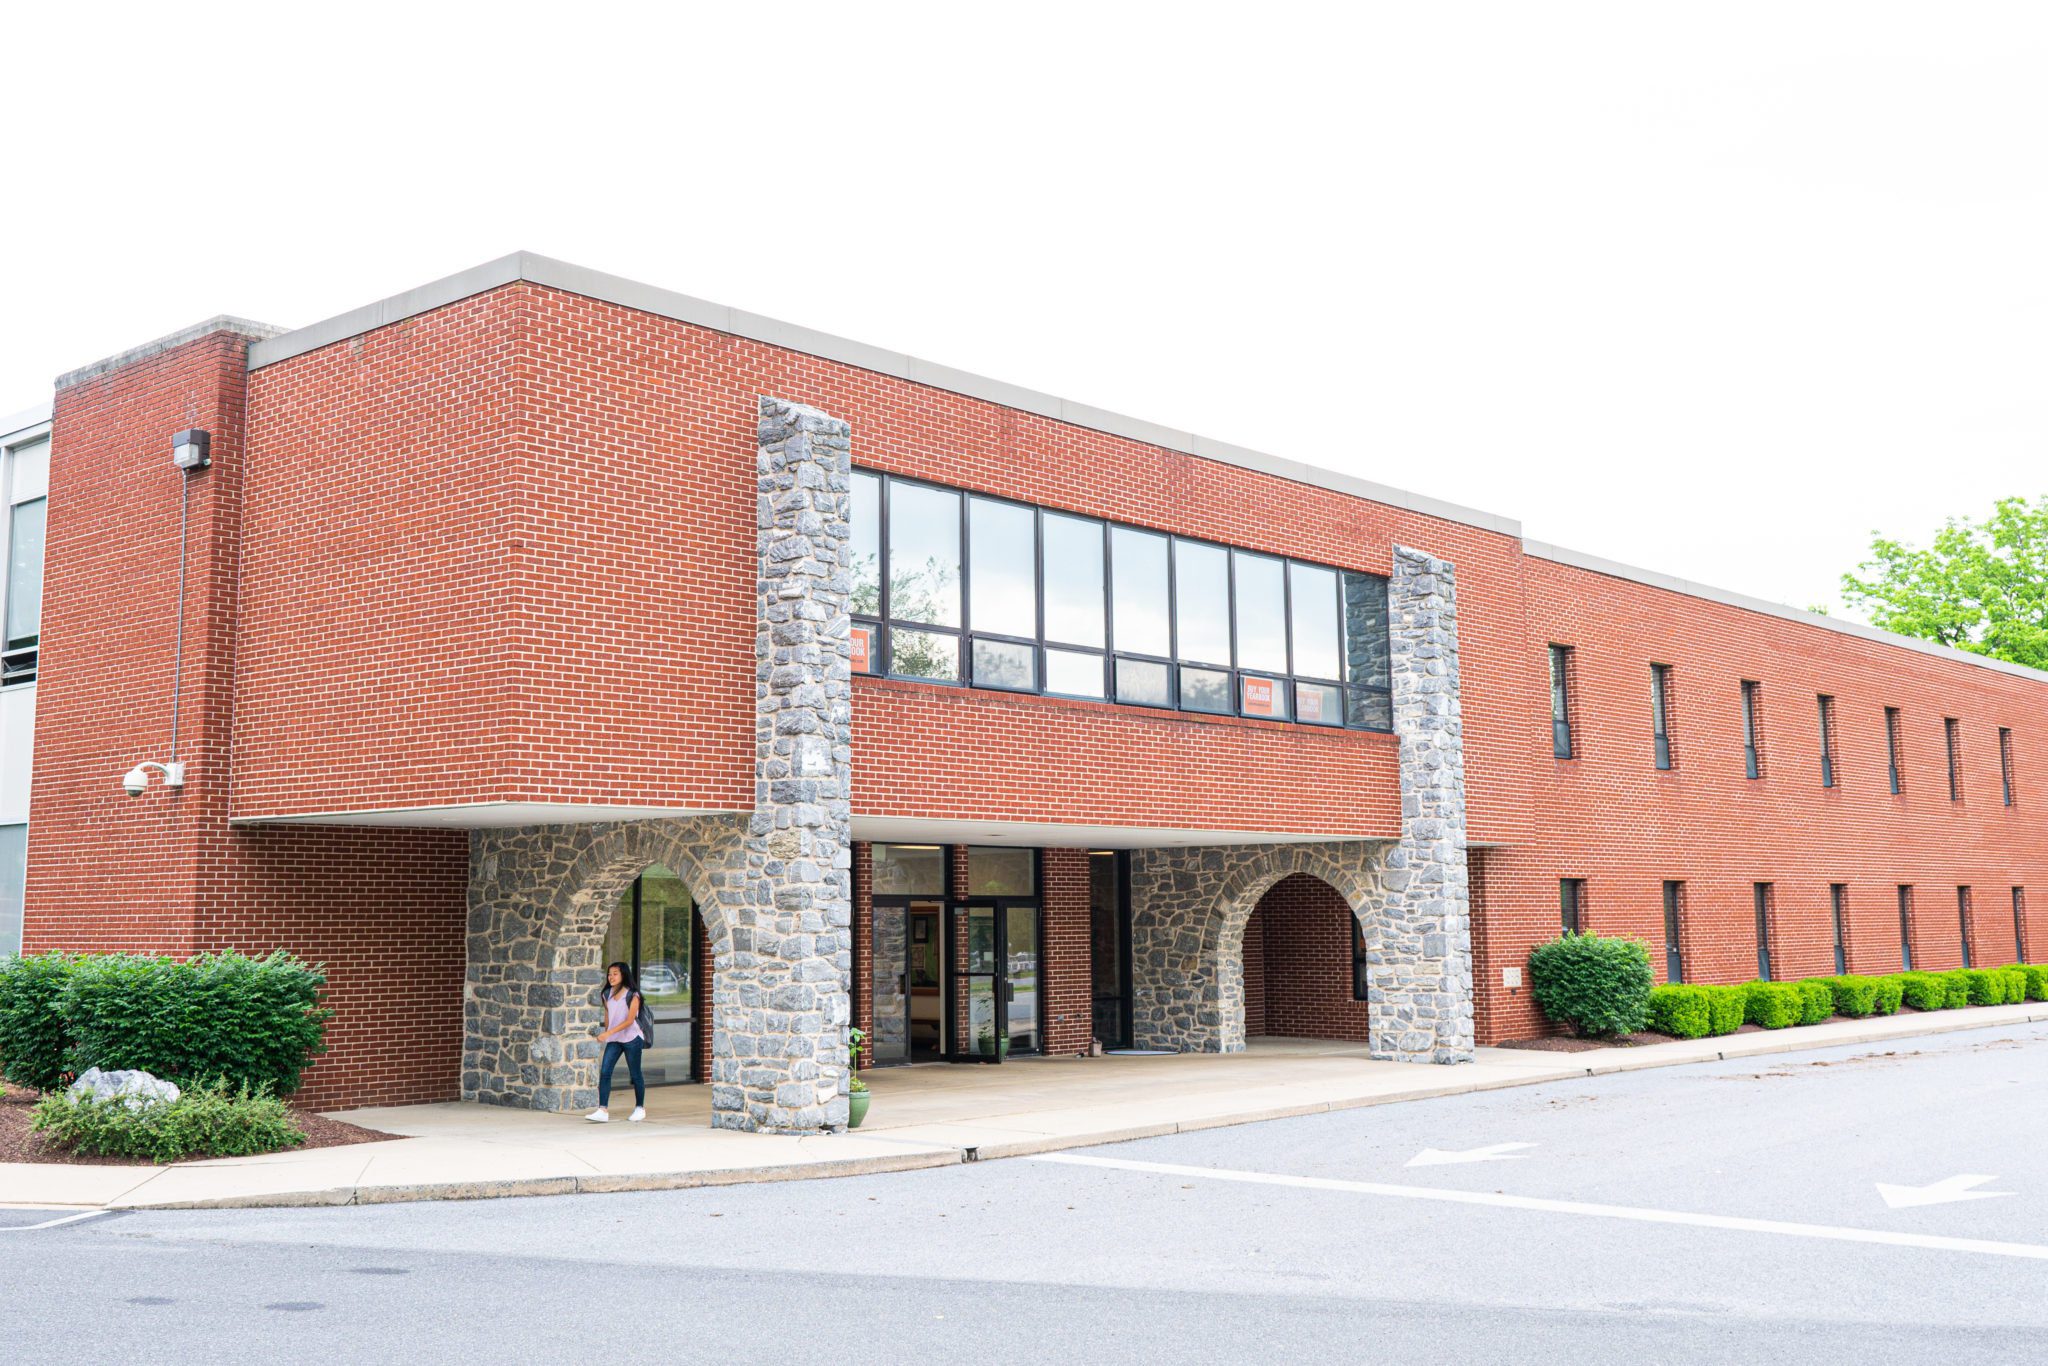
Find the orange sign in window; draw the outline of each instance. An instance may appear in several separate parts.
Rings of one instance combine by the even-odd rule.
[[[872,673],[871,655],[873,628],[865,626],[854,626],[851,631],[851,668],[854,673]]]
[[[1271,716],[1275,714],[1275,683],[1268,679],[1246,678],[1243,683],[1244,712],[1248,715],[1259,716]]]
[[[1305,722],[1317,722],[1323,720],[1323,707],[1324,697],[1322,689],[1314,687],[1304,686],[1297,690],[1297,709],[1298,719]]]

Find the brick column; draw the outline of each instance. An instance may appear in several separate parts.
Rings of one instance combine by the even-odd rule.
[[[714,1126],[769,1132],[807,1132],[844,1127],[847,1118],[845,1032],[850,1021],[851,951],[850,824],[851,724],[847,550],[850,495],[850,426],[815,410],[765,396],[759,402],[757,469],[759,550],[755,794],[744,845],[745,881],[733,910],[733,952],[720,965],[720,1016],[713,1057]]]

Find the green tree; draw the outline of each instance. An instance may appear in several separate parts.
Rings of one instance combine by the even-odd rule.
[[[2038,668],[2048,668],[2048,495],[2031,502],[2021,496],[1999,500],[1988,520],[1951,519],[1926,549],[1881,536],[1873,537],[1870,558],[1841,579],[1845,601],[1865,611],[1873,624],[1883,629]]]

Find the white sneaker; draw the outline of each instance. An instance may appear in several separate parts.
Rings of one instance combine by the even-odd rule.
[[[609,1116],[606,1108],[601,1107],[594,1110],[585,1116],[586,1120],[593,1123],[609,1123]]]
[[[636,1107],[629,1116],[629,1121],[634,1123],[641,1122],[645,1119],[646,1113],[644,1107]]]

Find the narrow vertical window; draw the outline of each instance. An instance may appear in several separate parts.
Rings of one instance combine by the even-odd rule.
[[[1830,894],[1833,955],[1836,975],[1842,975],[1848,973],[1848,957],[1846,939],[1846,908],[1847,886],[1843,884],[1830,884]]]
[[[1651,667],[1654,765],[1659,771],[1672,769],[1672,751],[1670,733],[1670,666],[1655,663]]]
[[[0,825],[0,959],[18,953],[22,945],[26,852],[26,824]]]
[[[1748,779],[1757,779],[1762,776],[1763,768],[1760,739],[1761,735],[1760,712],[1760,685],[1752,680],[1741,682],[1741,696],[1745,771]]]
[[[961,627],[962,503],[959,493],[892,479],[886,486],[886,608],[892,624],[889,633],[889,672],[905,676],[945,682],[961,682]]]
[[[1944,718],[1945,744],[1947,755],[1949,794],[1952,802],[1960,802],[1962,798],[1960,750],[1960,723],[1954,718]]]
[[[37,672],[47,507],[48,439],[44,437],[0,451],[0,685],[34,682]]]
[[[2010,729],[2001,727],[1998,731],[2003,805],[2014,806],[2014,792],[2012,734]]]
[[[1834,697],[1820,694],[1817,699],[1819,729],[1821,781],[1823,787],[1835,787],[1836,781],[1834,742]]]
[[[1549,648],[1550,682],[1554,758],[1569,759],[1574,755],[1571,728],[1570,685],[1571,648],[1553,643]]]
[[[850,627],[851,667],[854,673],[870,673],[879,669],[882,606],[882,481],[878,475],[855,471],[851,480],[850,542],[847,550],[850,588],[849,609],[854,619]]]
[[[1966,970],[1974,966],[1971,926],[1971,889],[1967,886],[1957,886],[1958,923],[1962,965]]]
[[[1902,765],[1901,758],[1900,713],[1897,707],[1886,707],[1885,718],[1889,789],[1894,796],[1901,792],[1901,777]]]
[[[1668,880],[1663,883],[1663,904],[1667,982],[1676,984],[1685,981],[1681,935],[1681,912],[1684,883],[1680,881]]]
[[[1560,880],[1561,927],[1564,933],[1578,934],[1583,932],[1584,899],[1584,879],[1567,878]]]
[[[2016,961],[2025,964],[2029,958],[2023,886],[2012,886],[2011,895],[2014,928]]]
[[[1911,925],[1912,919],[1912,886],[1900,884],[1897,888],[1898,918],[1902,969],[1910,972],[1913,968]]]
[[[1770,915],[1772,896],[1772,883],[1757,882],[1753,886],[1756,949],[1759,980],[1772,981],[1772,959],[1770,947]]]
[[[1352,976],[1355,1001],[1368,1001],[1370,997],[1370,956],[1368,944],[1356,915],[1346,908],[1346,916],[1350,923],[1352,944]]]

